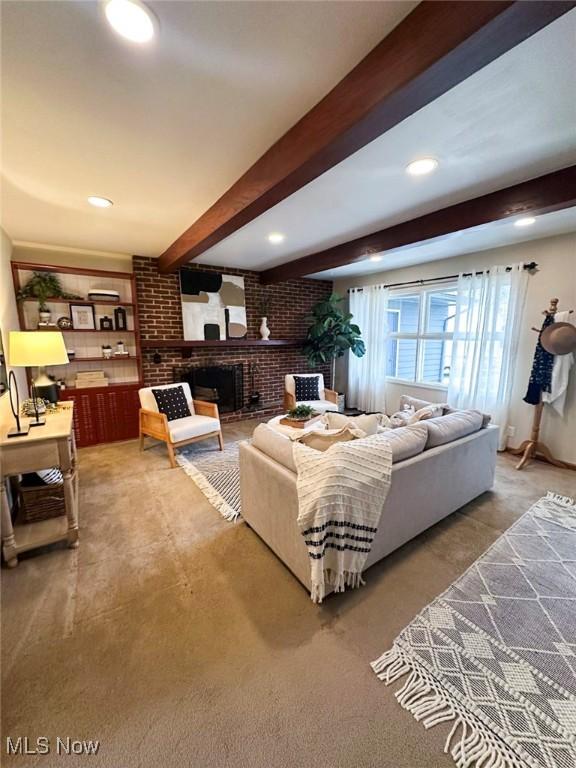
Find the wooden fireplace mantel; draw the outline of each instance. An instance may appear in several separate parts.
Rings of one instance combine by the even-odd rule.
[[[297,347],[303,345],[305,339],[270,339],[266,340],[258,339],[246,339],[206,340],[160,339],[142,339],[140,345],[144,348],[167,348],[178,349],[201,348],[253,347],[269,347],[290,346]]]

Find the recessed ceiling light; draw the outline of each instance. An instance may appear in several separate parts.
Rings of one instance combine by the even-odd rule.
[[[536,220],[535,217],[530,216],[526,216],[518,219],[513,223],[517,227],[522,227],[529,226],[535,223]]]
[[[121,36],[135,43],[147,43],[154,37],[156,24],[155,18],[149,9],[139,0],[105,0],[105,15],[112,28]]]
[[[285,237],[285,235],[281,233],[275,232],[268,234],[268,239],[270,243],[274,244],[278,244],[284,241]]]
[[[88,201],[92,206],[100,208],[108,208],[112,206],[113,202],[109,199],[103,197],[97,196],[88,196]]]
[[[379,262],[382,260],[382,256],[378,255],[372,255],[369,260],[372,262]]]
[[[438,166],[438,161],[434,158],[421,158],[410,163],[406,168],[407,173],[413,176],[425,175],[434,171]]]

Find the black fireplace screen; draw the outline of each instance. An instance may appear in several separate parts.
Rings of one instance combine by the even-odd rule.
[[[174,369],[174,382],[185,381],[190,384],[193,398],[216,403],[221,413],[231,412],[242,409],[244,403],[243,390],[243,363],[229,365],[193,366],[183,369]]]

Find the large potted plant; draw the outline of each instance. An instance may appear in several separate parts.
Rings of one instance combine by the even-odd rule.
[[[316,304],[307,320],[311,323],[303,348],[310,367],[331,363],[331,386],[334,387],[335,369],[336,359],[342,357],[349,349],[356,357],[362,357],[366,350],[364,342],[361,338],[361,332],[359,327],[351,322],[354,316],[340,308],[343,298],[334,292],[326,299]]]

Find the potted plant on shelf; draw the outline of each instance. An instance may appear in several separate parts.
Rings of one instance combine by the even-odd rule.
[[[307,320],[311,323],[304,344],[303,349],[310,367],[331,363],[331,386],[334,387],[336,359],[342,357],[349,349],[356,357],[362,357],[366,352],[365,344],[361,337],[361,332],[359,327],[351,322],[353,316],[341,308],[342,297],[333,292],[327,299],[316,304]]]
[[[59,298],[75,300],[81,299],[82,297],[64,291],[57,275],[51,272],[39,271],[34,271],[32,276],[24,286],[19,291],[17,297],[20,301],[25,299],[34,298],[38,300],[39,304],[39,323],[45,325],[50,324],[51,318],[51,313],[46,301],[52,298]]]

